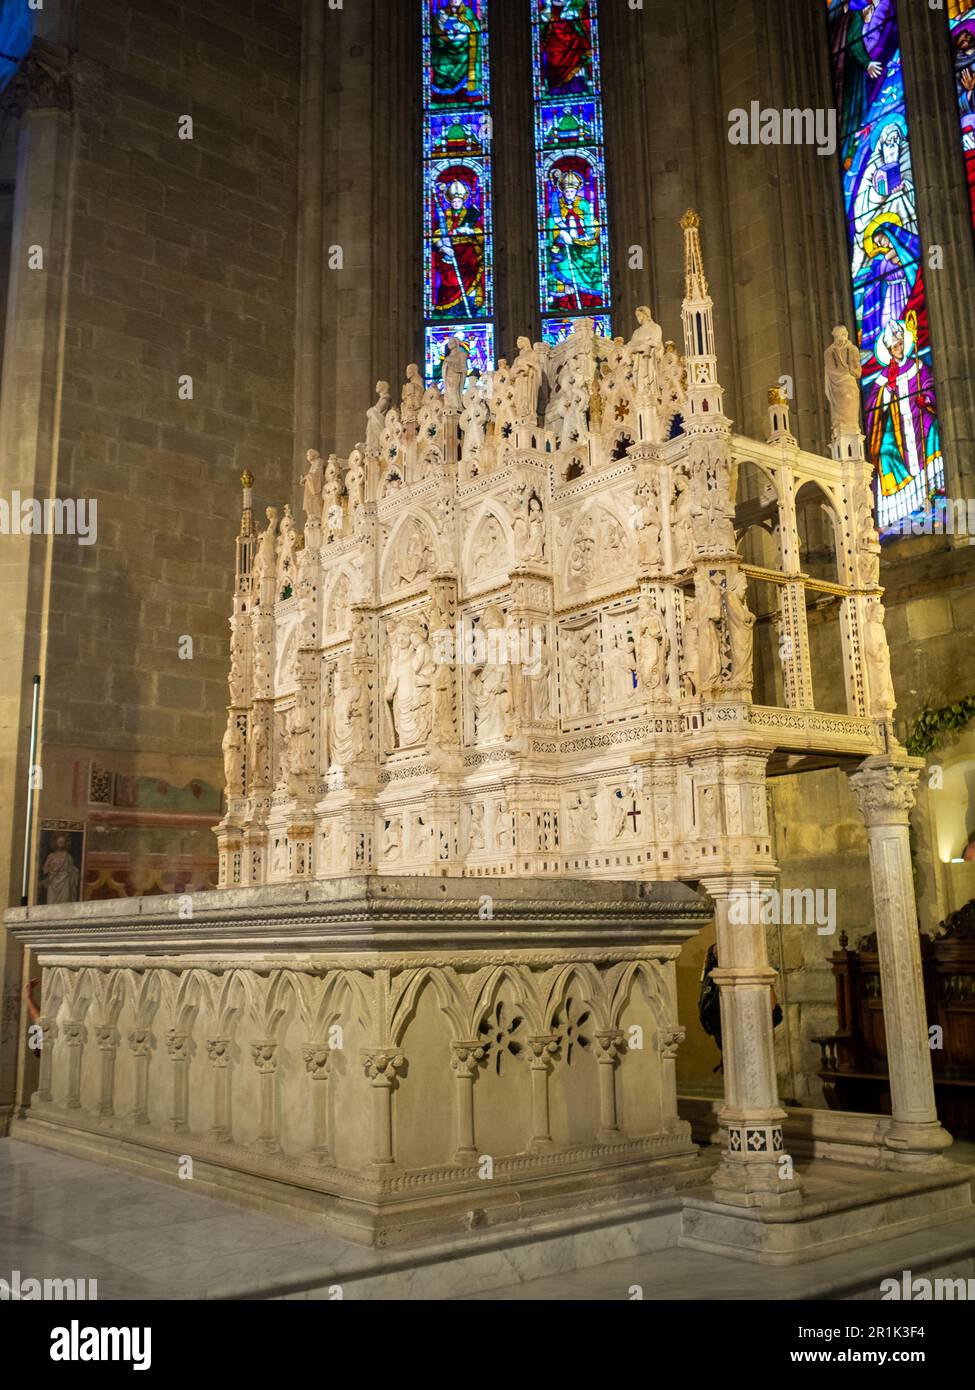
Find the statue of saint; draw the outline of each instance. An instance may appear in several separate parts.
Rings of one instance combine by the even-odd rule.
[[[366,694],[355,677],[350,658],[346,652],[339,660],[335,669],[331,710],[331,724],[329,735],[331,766],[346,767],[360,756],[363,745],[363,717],[366,713]]]
[[[860,384],[862,369],[859,351],[850,340],[847,328],[841,325],[833,328],[833,340],[825,353],[825,390],[830,409],[833,437],[860,432]]]
[[[444,386],[444,407],[446,411],[459,414],[463,411],[463,392],[468,373],[468,353],[460,338],[454,335],[448,341],[443,361],[442,371]]]
[[[300,479],[303,489],[302,506],[307,522],[320,521],[322,512],[323,459],[316,449],[309,449],[305,456],[310,468]]]
[[[630,340],[628,346],[631,357],[634,382],[638,399],[656,404],[658,363],[663,351],[663,339],[661,327],[654,321],[649,306],[639,306],[636,311],[638,326]]]
[[[729,581],[726,598],[731,654],[731,682],[751,690],[753,675],[753,632],[756,620],[747,605],[747,579],[743,571],[738,570]]]
[[[390,637],[389,667],[384,692],[384,699],[390,722],[391,746],[398,748],[412,747],[426,742],[430,733],[432,717],[432,685],[436,667],[432,650],[422,630],[404,621],[394,629]]]
[[[719,581],[711,574],[705,580],[703,595],[698,603],[698,662],[700,678],[699,692],[708,695],[719,682],[721,674],[722,630],[722,590]]]
[[[375,458],[380,455],[381,441],[385,421],[385,417],[390,405],[389,386],[387,382],[381,381],[376,384],[377,399],[367,412],[367,426],[365,446],[367,456]]]
[[[364,502],[365,470],[363,460],[364,444],[357,444],[349,456],[349,465],[345,482],[348,498],[350,516],[354,517],[356,510]]]
[[[538,403],[542,373],[542,360],[540,346],[533,346],[528,337],[522,336],[517,339],[518,353],[512,365],[512,374],[514,385],[514,407],[516,419],[523,423],[536,424],[538,416]]]
[[[424,394],[424,387],[423,380],[416,363],[410,363],[406,369],[406,382],[402,388],[400,416],[405,426],[415,428]]]
[[[478,382],[472,381],[464,393],[461,426],[463,433],[463,455],[465,459],[476,457],[484,443],[486,426],[490,416],[490,410],[487,402],[483,396]]]
[[[235,715],[230,714],[222,742],[226,791],[228,797],[241,795],[240,762],[243,744]]]
[[[255,789],[267,787],[268,779],[268,768],[267,764],[268,744],[266,730],[263,722],[253,716],[248,735],[249,775],[249,787]]]
[[[877,717],[888,718],[895,708],[896,702],[890,669],[889,647],[884,626],[885,608],[879,601],[867,605],[864,647],[870,697],[870,713]]]
[[[275,574],[278,520],[278,510],[270,505],[266,510],[267,528],[259,535],[253,566],[253,581],[255,589],[259,589],[262,579]]]

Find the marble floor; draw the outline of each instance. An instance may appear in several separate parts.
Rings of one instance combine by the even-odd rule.
[[[302,1291],[351,1280],[346,1297],[355,1298],[355,1278],[377,1273],[377,1252],[313,1232],[308,1227],[149,1179],[106,1168],[20,1140],[0,1139],[0,1279],[19,1269],[21,1277],[98,1279],[98,1299],[187,1300],[310,1296]],[[518,1283],[494,1277],[492,1287],[466,1298],[498,1300],[727,1299],[779,1299],[849,1297],[863,1287],[871,1288],[892,1264],[919,1270],[931,1251],[931,1231],[923,1232],[789,1269],[772,1269],[695,1251],[670,1248]],[[975,1251],[975,1221],[959,1223],[941,1237],[944,1258]],[[958,1146],[954,1156],[971,1162],[975,1156],[972,1146]]]

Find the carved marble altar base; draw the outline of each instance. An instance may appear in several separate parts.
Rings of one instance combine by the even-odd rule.
[[[352,879],[11,911],[7,925],[36,953],[43,971],[41,1078],[25,1122],[35,1140],[150,1171],[176,1173],[178,1160],[190,1158],[200,1188],[259,1205],[288,1207],[355,1241],[383,1245],[583,1206],[622,1195],[648,1195],[701,1181],[689,1126],[677,1114],[675,959],[683,942],[709,920],[711,905],[682,884],[522,881],[368,876]]]

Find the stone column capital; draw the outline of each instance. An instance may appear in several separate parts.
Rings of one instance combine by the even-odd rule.
[[[486,1057],[486,1046],[482,1041],[456,1041],[451,1043],[451,1067],[458,1077],[467,1078],[476,1075],[477,1067]]]
[[[168,1054],[173,1061],[184,1061],[189,1060],[189,1035],[187,1031],[170,1027],[167,1031],[167,1048]]]
[[[686,1039],[686,1029],[680,1026],[676,1025],[661,1029],[657,1033],[657,1043],[658,1049],[663,1056],[669,1060],[676,1059],[679,1046]]]
[[[68,1021],[63,1024],[63,1038],[69,1047],[80,1047],[87,1041],[87,1029],[84,1023],[76,1021]]]
[[[362,1053],[365,1074],[374,1086],[392,1088],[398,1074],[406,1064],[405,1056],[393,1049],[377,1049]]]
[[[615,1065],[626,1051],[626,1039],[622,1030],[618,1029],[597,1030],[594,1035],[594,1040],[596,1044],[597,1059],[599,1063]]]
[[[881,757],[867,759],[856,772],[850,775],[850,783],[857,797],[860,812],[868,829],[885,826],[907,826],[916,798],[916,788],[922,759],[912,759],[897,763]]]
[[[251,1057],[260,1073],[265,1074],[273,1073],[276,1069],[277,1063],[277,1043],[273,1040],[260,1040],[251,1043]]]
[[[120,1032],[114,1025],[108,1024],[96,1025],[95,1032],[96,1043],[99,1050],[106,1051],[114,1050],[120,1042]]]
[[[551,1059],[558,1049],[559,1041],[557,1035],[536,1035],[526,1038],[531,1069],[547,1069]]]
[[[219,1036],[206,1038],[206,1044],[208,1060],[216,1066],[225,1067],[229,1065],[231,1040],[227,1037]]]
[[[128,1034],[128,1041],[132,1051],[137,1056],[147,1056],[152,1046],[153,1040],[151,1030],[147,1028],[132,1028]]]
[[[56,110],[69,113],[74,107],[67,52],[36,38],[33,44],[0,98],[0,111],[19,121],[29,110]]]
[[[302,1046],[302,1055],[306,1071],[313,1080],[327,1080],[329,1075],[330,1055],[331,1050],[327,1044],[314,1041],[310,1041]]]

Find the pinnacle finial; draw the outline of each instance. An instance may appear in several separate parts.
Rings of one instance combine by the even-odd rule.
[[[679,221],[684,234],[685,250],[685,298],[695,300],[704,300],[708,294],[708,286],[704,271],[700,235],[700,217],[693,209],[689,209]]]
[[[245,469],[240,478],[240,483],[243,488],[250,488],[253,486],[254,480],[253,476],[249,470]]]

